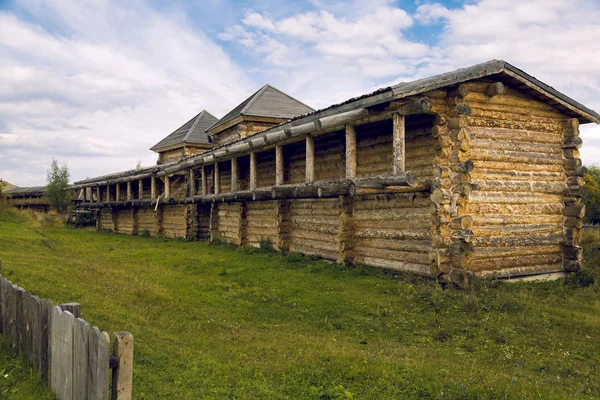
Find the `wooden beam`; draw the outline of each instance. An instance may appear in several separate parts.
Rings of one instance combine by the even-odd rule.
[[[127,201],[133,200],[132,199],[132,183],[131,181],[127,181]]]
[[[305,182],[310,183],[315,180],[315,146],[314,137],[311,135],[306,135],[306,165],[305,169],[306,173]]]
[[[100,186],[97,186],[96,189],[96,200],[99,204],[100,203],[102,202],[101,195],[101,190]]]
[[[234,156],[231,160],[231,192],[235,192],[239,190],[238,183],[238,159]]]
[[[284,182],[284,161],[283,146],[278,144],[275,148],[276,154],[276,174],[275,185],[278,186],[283,184]]]
[[[189,182],[190,196],[192,196],[196,195],[196,176],[195,171],[194,169],[190,169],[189,172]]]
[[[156,184],[156,178],[155,176],[151,176],[151,200],[156,200],[157,195]]]
[[[143,179],[139,179],[138,182],[138,200],[142,200],[143,198]]]
[[[251,151],[250,156],[250,175],[249,180],[250,178],[249,186],[250,190],[252,190],[256,189],[257,185],[257,166],[256,153]]]
[[[422,98],[406,103],[396,106],[394,102],[391,103],[391,107],[395,109],[395,113],[405,116],[410,115],[427,114],[431,112],[432,105],[427,97],[422,97]]]
[[[111,186],[107,184],[106,187],[107,188],[106,201],[109,202],[111,201],[111,197],[110,192],[111,192],[110,187]]]
[[[357,159],[356,136],[356,131],[354,126],[350,124],[346,124],[346,146],[345,150],[346,168],[346,179],[353,179],[356,175]]]
[[[131,400],[132,396],[133,362],[133,336],[127,332],[114,332],[113,354],[117,362],[117,367],[113,369],[112,380],[112,400]]]
[[[116,186],[116,196],[115,198],[118,203],[120,200],[120,184],[117,183]]]
[[[505,92],[505,87],[503,83],[501,82],[497,82],[490,84],[487,88],[485,93],[489,96],[492,97],[498,95],[503,95]]]
[[[201,168],[201,175],[202,195],[204,195],[204,196],[208,194],[207,183],[207,179],[205,166],[203,165]]]
[[[393,115],[393,174],[397,175],[405,170],[405,117],[395,112]]]
[[[214,194],[220,194],[221,190],[220,186],[220,182],[219,163],[215,161],[213,173],[214,175]]]

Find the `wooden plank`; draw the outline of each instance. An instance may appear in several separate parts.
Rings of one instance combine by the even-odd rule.
[[[0,334],[6,336],[4,331],[6,324],[6,296],[7,296],[6,291],[6,281],[4,277],[0,276]]]
[[[23,314],[22,339],[21,347],[22,351],[22,355],[27,359],[31,361],[31,348],[32,344],[31,331],[31,317],[32,309],[31,300],[32,298],[30,292],[25,292],[23,296]]]
[[[110,341],[108,334],[100,331],[96,326],[89,330],[88,347],[88,361],[89,365],[88,372],[88,400],[108,400],[109,394],[109,385]]]
[[[117,332],[113,334],[115,339],[113,346],[113,354],[117,360],[117,367],[113,369],[112,400],[131,400],[132,396],[133,361],[133,336],[128,332]]]
[[[78,317],[75,321],[73,343],[74,341],[73,358],[73,397],[77,400],[88,400],[88,371],[89,367],[88,358],[88,346],[89,342],[90,326],[86,321]]]
[[[24,342],[24,329],[23,329],[25,325],[24,321],[23,304],[23,298],[25,293],[24,288],[16,287],[15,292],[15,298],[16,296],[15,305],[15,336],[13,339],[14,347],[22,354],[24,353],[22,345],[22,342]]]
[[[397,174],[401,172],[405,171],[405,117],[395,112],[393,115],[393,174]]]
[[[73,400],[73,373],[74,369],[73,360],[73,353],[74,345],[73,341],[74,323],[75,319],[72,313],[68,311],[64,311],[60,317],[60,325],[58,330],[59,334],[58,355],[59,362],[58,363],[60,370],[58,384],[58,397],[62,400]]]
[[[61,337],[60,333],[61,321],[63,312],[59,306],[52,307],[50,330],[50,362],[49,366],[50,376],[50,385],[52,392],[58,396],[60,392],[60,383],[62,379],[62,373],[60,355]]]
[[[41,311],[41,371],[41,375],[42,379],[46,384],[50,385],[50,370],[51,348],[51,323],[53,304],[51,300],[42,300]]]
[[[31,296],[30,304],[31,304],[30,312],[31,330],[31,354],[30,358],[35,369],[39,374],[43,370],[41,369],[42,339],[42,301],[36,296]]]

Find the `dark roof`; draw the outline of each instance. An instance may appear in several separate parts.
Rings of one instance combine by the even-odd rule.
[[[314,111],[314,109],[286,94],[273,86],[267,84],[260,89],[244,101],[207,129],[209,131],[223,125],[228,122],[240,116],[253,116],[290,119],[299,115],[309,113]]]
[[[47,187],[44,186],[37,186],[33,187],[17,187],[10,189],[5,192],[6,193],[13,196],[43,196],[45,188]]]
[[[210,145],[206,129],[217,121],[217,118],[204,109],[203,111],[198,114],[179,128],[151,148],[151,150],[156,151],[181,144],[195,144]]]

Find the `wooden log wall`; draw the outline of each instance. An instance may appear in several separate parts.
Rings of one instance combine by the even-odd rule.
[[[115,231],[115,225],[113,220],[113,216],[112,209],[108,208],[102,208],[98,214],[97,226],[98,230],[106,230]]]
[[[278,213],[279,201],[261,201],[259,202],[248,202],[246,212],[246,222],[247,226],[246,235],[246,245],[254,247],[259,247],[261,241],[270,241],[274,248],[279,249],[279,240],[277,219]]]
[[[162,213],[162,221],[160,234],[166,237],[174,238],[179,237],[186,237],[187,233],[187,221],[188,213],[186,205],[172,205],[170,206],[159,206]]]
[[[158,235],[159,231],[159,225],[157,219],[157,213],[153,208],[147,207],[137,208],[137,215],[138,231],[140,234],[146,230],[152,237]]]
[[[476,190],[471,193],[467,207],[471,220],[474,237],[474,246],[470,268],[480,275],[496,274],[504,277],[563,271],[563,243],[565,239],[563,228],[565,204],[564,200],[567,178],[565,171],[565,116],[553,107],[505,85],[503,93],[490,96],[487,92],[492,82],[473,82],[466,85],[469,90],[462,100],[471,107],[471,114],[465,117],[471,134],[469,157],[474,166],[471,174],[471,183]]]
[[[284,183],[289,184],[304,183],[306,175],[306,154],[305,143],[302,141],[286,145],[284,149]]]
[[[353,210],[354,262],[397,270],[402,270],[416,272],[420,274],[430,276],[429,253],[432,249],[431,238],[431,219],[429,207],[429,195],[425,193],[389,194],[362,196],[355,198],[353,202]]]
[[[244,245],[245,234],[243,231],[243,226],[246,222],[245,217],[245,203],[218,203],[216,208],[218,229],[218,236],[220,240],[240,246]]]
[[[116,232],[131,235],[138,235],[138,214],[134,208],[123,208],[117,210],[117,215]]]

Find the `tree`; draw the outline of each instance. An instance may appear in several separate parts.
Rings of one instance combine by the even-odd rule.
[[[48,199],[50,206],[60,214],[65,213],[71,204],[72,196],[71,191],[66,190],[69,186],[69,173],[66,165],[59,167],[58,163],[54,158],[47,172],[47,185],[45,189],[45,194]]]
[[[584,179],[585,181],[583,193],[583,200],[586,206],[585,223],[600,224],[600,167],[594,165],[587,167],[588,171]]]

